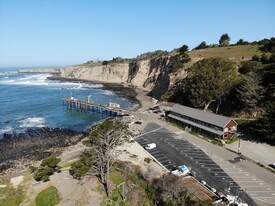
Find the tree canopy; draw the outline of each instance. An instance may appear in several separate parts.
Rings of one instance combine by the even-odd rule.
[[[190,69],[188,73],[189,74],[188,78],[187,85],[189,92],[189,98],[192,103],[195,107],[204,107],[205,111],[213,101],[218,101],[227,94],[228,94],[230,90],[235,83],[237,79],[237,69],[235,65],[231,60],[223,58],[209,58],[205,59],[199,61],[193,65]]]
[[[244,77],[244,80],[237,90],[237,94],[238,98],[242,101],[244,106],[247,111],[252,112],[252,116],[254,116],[253,114],[255,111],[258,104],[263,97],[264,92],[265,92],[264,88],[261,84],[262,80],[261,76],[255,72],[253,72]]]
[[[205,41],[204,41],[202,42],[198,45],[198,46],[194,48],[196,50],[208,48],[209,46],[208,47]]]
[[[220,38],[219,42],[220,46],[228,46],[230,41],[230,38],[228,34],[226,33],[224,34],[220,37]]]

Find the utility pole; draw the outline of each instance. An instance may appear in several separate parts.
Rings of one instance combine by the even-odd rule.
[[[238,147],[238,154],[241,154],[240,148],[241,138],[239,138]]]

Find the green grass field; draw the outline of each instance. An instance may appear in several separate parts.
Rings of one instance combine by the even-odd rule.
[[[58,191],[55,187],[52,186],[48,188],[39,193],[35,199],[35,205],[38,206],[53,206],[57,205],[60,201],[60,197]]]
[[[21,185],[16,188],[18,189],[13,188],[9,180],[0,180],[0,185],[6,185],[6,187],[4,188],[0,188],[0,205],[3,206],[16,206],[21,204],[24,198],[24,189]]]
[[[261,56],[262,52],[259,50],[259,46],[257,45],[242,45],[238,46],[218,47],[212,48],[208,48],[199,50],[195,50],[191,51],[188,53],[191,58],[193,63],[197,61],[201,58],[220,57],[228,58],[237,63],[239,63],[242,61],[251,59],[253,55],[257,54],[257,55]]]

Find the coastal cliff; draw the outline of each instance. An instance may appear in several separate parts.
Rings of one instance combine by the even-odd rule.
[[[120,63],[114,62],[110,62],[106,65],[95,65],[85,64],[76,66],[72,66],[60,69],[60,77],[63,78],[75,79],[92,81],[106,83],[113,83],[136,87],[144,89],[148,91],[150,96],[154,97],[156,99],[160,99],[165,93],[174,83],[178,78],[182,78],[186,76],[185,70],[181,70],[177,72],[172,71],[174,70],[172,62],[173,60],[173,56],[161,56],[154,58],[148,58],[140,60],[134,59]]]

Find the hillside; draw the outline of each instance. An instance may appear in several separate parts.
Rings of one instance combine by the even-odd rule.
[[[201,59],[211,57],[226,57],[237,63],[243,60],[250,60],[253,55],[261,53],[258,50],[259,46],[253,45],[246,45],[244,46],[234,46],[210,48],[199,50],[194,50],[186,53],[191,57],[191,61],[182,65],[178,66],[177,58],[178,52],[171,52],[161,53],[157,52],[157,57],[153,52],[149,54],[153,57],[148,57],[148,55],[139,55],[141,56],[145,56],[145,58],[128,59],[123,61],[123,59],[118,62],[113,60],[109,61],[105,61],[100,64],[98,63],[88,63],[64,68],[60,69],[60,74],[62,78],[87,80],[97,82],[103,82],[123,84],[127,86],[132,86],[141,88],[149,91],[149,94],[154,98],[159,99],[173,86],[175,82],[186,77],[187,75],[186,68],[188,68]]]
[[[261,55],[262,52],[259,50],[259,46],[257,45],[241,45],[237,46],[219,47],[212,48],[208,48],[199,50],[194,50],[190,52],[189,53],[190,58],[191,56],[192,62],[197,61],[203,58],[217,57],[221,57],[228,58],[233,61],[239,64],[242,61],[250,60],[251,59],[253,55],[258,54],[256,55]]]

